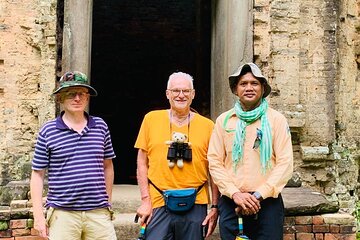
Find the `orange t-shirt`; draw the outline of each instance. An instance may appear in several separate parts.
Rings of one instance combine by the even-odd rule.
[[[170,124],[169,114],[168,110],[155,110],[146,114],[144,118],[135,144],[135,148],[144,149],[148,155],[148,177],[160,190],[186,188],[192,187],[197,188],[207,181],[209,176],[208,167],[207,154],[208,146],[214,124],[211,120],[200,115],[196,114],[191,120],[189,125],[178,127],[174,124]],[[186,134],[192,150],[192,161],[188,162],[184,160],[184,166],[180,169],[175,165],[172,169],[168,165],[167,155],[169,146],[166,141],[170,140],[174,131]],[[164,200],[158,191],[150,184],[149,187],[153,208],[164,206]],[[209,204],[209,184],[207,183],[199,192],[196,199],[196,204]]]

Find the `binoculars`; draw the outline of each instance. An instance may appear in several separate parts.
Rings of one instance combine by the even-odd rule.
[[[175,160],[182,159],[185,161],[191,161],[192,159],[192,150],[188,144],[189,143],[186,143],[172,142],[168,149],[167,159],[171,160]]]

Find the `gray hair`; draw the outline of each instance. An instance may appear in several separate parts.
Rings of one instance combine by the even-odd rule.
[[[194,80],[192,76],[189,74],[182,72],[175,72],[173,73],[169,76],[169,78],[167,84],[167,89],[171,88],[170,87],[170,84],[173,79],[178,78],[180,77],[189,81],[190,83],[191,89],[193,89],[194,88],[193,83]]]

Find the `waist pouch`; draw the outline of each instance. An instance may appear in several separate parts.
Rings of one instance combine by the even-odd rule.
[[[150,181],[152,180],[148,179],[149,183],[153,185],[161,194],[163,197],[165,203],[166,209],[172,212],[177,213],[183,213],[189,211],[195,204],[196,197],[199,190],[203,187],[205,183],[203,184],[198,188],[189,188],[179,189],[161,190]]]
[[[197,194],[197,189],[195,188],[186,188],[184,189],[178,189],[168,190],[162,191],[162,194],[165,201],[166,208],[171,211],[174,212],[184,212],[188,211],[194,206]]]

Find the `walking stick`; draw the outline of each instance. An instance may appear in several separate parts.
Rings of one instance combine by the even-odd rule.
[[[143,223],[140,228],[139,236],[138,236],[137,240],[143,240],[147,239],[145,237],[146,223]]]
[[[138,240],[146,240],[145,232],[146,230],[146,224],[144,221],[140,227],[140,230],[139,235],[137,239]],[[136,224],[138,221],[139,216],[137,215],[136,214],[134,221]]]
[[[243,220],[241,215],[239,215],[238,218],[239,231],[238,235],[237,235],[235,240],[251,240],[244,234],[243,229]]]

